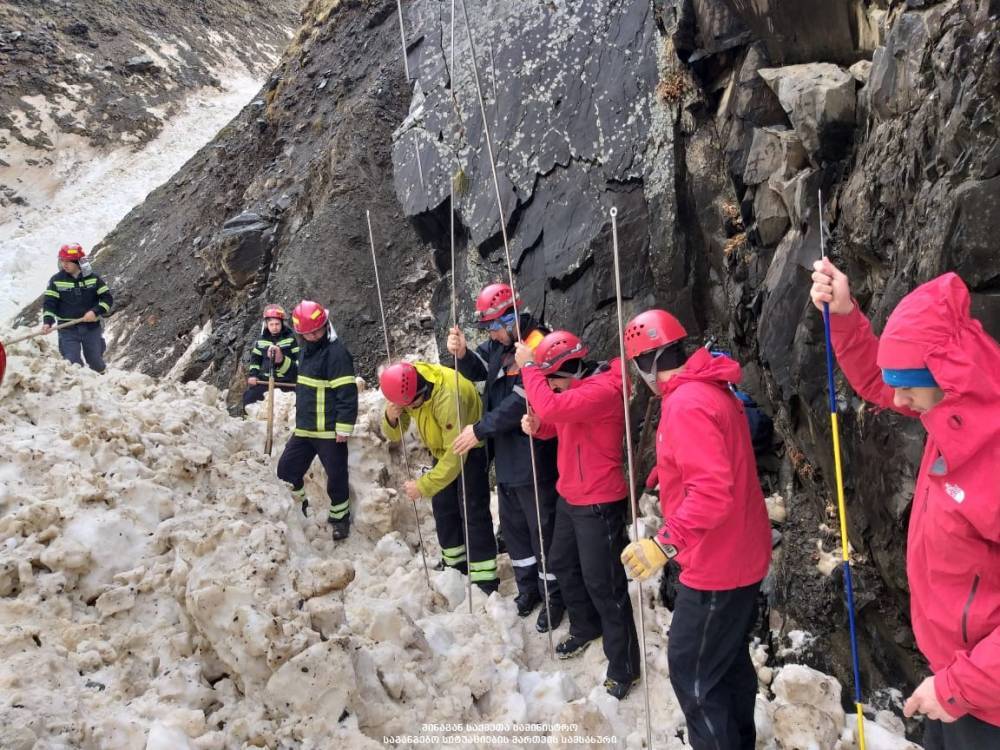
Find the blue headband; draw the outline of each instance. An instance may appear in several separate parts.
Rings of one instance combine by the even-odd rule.
[[[925,387],[938,387],[938,385],[928,368],[898,369],[889,369],[883,368],[882,373],[884,382],[891,387],[896,388]]]

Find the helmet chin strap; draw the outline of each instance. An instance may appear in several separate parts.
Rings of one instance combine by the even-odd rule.
[[[657,373],[654,366],[653,372],[648,373],[636,368],[638,370],[640,377],[653,392],[657,394]]]

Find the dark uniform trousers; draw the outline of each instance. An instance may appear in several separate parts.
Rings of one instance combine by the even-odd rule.
[[[103,373],[106,367],[103,357],[106,347],[100,322],[82,323],[58,331],[58,348],[63,358],[82,367],[84,358],[87,364],[92,370]]]
[[[511,486],[498,483],[498,499],[500,524],[512,564],[519,594],[537,591],[544,599],[545,591],[541,561],[542,556],[539,545],[538,516],[540,511],[546,561],[549,603],[562,604],[562,597],[549,559],[555,525],[558,496],[554,481],[540,481],[538,485],[538,510],[533,485]]]
[[[591,505],[573,505],[560,497],[557,503],[557,513],[549,561],[551,570],[557,578],[570,621],[570,634],[587,640],[603,636],[603,648],[609,663],[607,677],[620,682],[630,682],[640,676],[640,652],[626,575],[619,557],[627,543],[626,528],[627,504],[625,500]]]
[[[327,438],[309,438],[293,435],[288,441],[278,463],[277,472],[278,478],[290,484],[294,493],[304,499],[304,478],[314,458],[318,456],[327,475],[327,492],[331,503],[328,517],[333,520],[339,520],[349,515],[348,452],[347,443]]]
[[[468,521],[469,549],[466,553],[465,539],[463,499],[460,487],[461,476],[431,498],[435,527],[445,564],[467,572],[473,582],[487,585],[497,579],[496,558],[497,550],[489,504],[490,500],[487,454],[484,447],[476,447],[468,453],[464,464],[465,488],[465,500],[468,506]]]
[[[971,715],[965,715],[954,722],[946,723],[936,720],[926,719],[922,746],[927,750],[983,750],[995,748],[1000,749],[1000,726],[987,723]]]
[[[688,741],[693,750],[755,750],[754,708],[757,691],[757,676],[749,654],[750,633],[756,620],[760,582],[738,589],[715,591],[697,590],[678,583],[668,642],[668,661],[670,680],[687,723]]]

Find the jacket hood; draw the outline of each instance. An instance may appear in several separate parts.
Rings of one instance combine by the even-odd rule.
[[[593,369],[582,378],[571,382],[570,388],[579,387],[584,380],[598,376],[603,376],[609,383],[613,383],[618,390],[622,391],[622,361],[620,357],[615,357],[605,362],[601,362],[587,363],[586,361],[584,366],[589,366]]]
[[[664,383],[659,383],[660,391],[665,397],[685,383],[694,382],[705,382],[727,387],[731,383],[738,383],[742,376],[741,367],[736,361],[725,355],[714,356],[704,348],[700,348],[689,357],[682,370],[672,378]]]
[[[902,299],[890,316],[879,341],[877,364],[882,369],[928,368],[946,396],[941,402],[921,416],[921,420],[944,457],[949,469],[957,466],[976,453],[984,444],[1000,435],[1000,345],[984,331],[980,322],[971,317],[969,291],[956,273],[947,273],[919,286]]]

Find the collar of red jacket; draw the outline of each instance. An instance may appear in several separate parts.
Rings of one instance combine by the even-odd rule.
[[[661,393],[665,398],[682,385],[691,382],[707,382],[727,387],[731,383],[738,383],[741,378],[741,366],[727,355],[713,356],[709,351],[703,348],[698,348],[687,360],[682,370],[668,381],[657,383]]]
[[[977,453],[985,444],[1000,437],[1000,346],[971,315],[969,292],[963,281],[954,273],[946,273],[916,288],[902,300],[890,316],[879,341],[877,363],[880,368],[928,367],[946,397],[936,406],[921,416],[921,420],[945,459],[948,469],[953,470]]]

